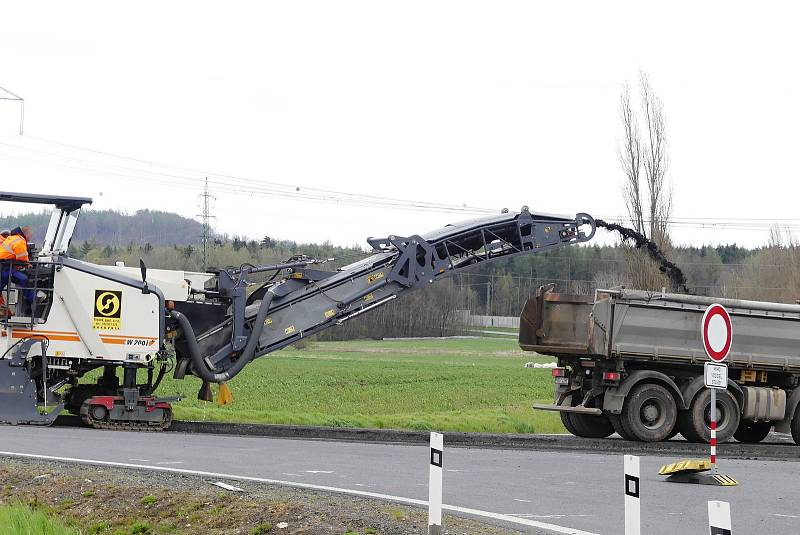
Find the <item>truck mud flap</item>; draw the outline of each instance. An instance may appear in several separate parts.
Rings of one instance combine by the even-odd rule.
[[[12,359],[2,359],[0,363],[0,423],[19,425],[17,424],[51,425],[63,408],[63,403],[58,404],[53,410],[45,414],[41,413],[38,406],[35,382],[31,379],[25,366],[20,366]]]

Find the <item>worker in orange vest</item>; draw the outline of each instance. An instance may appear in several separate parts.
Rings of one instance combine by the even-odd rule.
[[[10,231],[9,236],[3,240],[0,246],[0,295],[7,286],[10,279],[14,280],[26,300],[31,305],[35,298],[33,289],[27,288],[28,278],[26,274],[19,269],[29,263],[28,248],[28,242],[32,240],[32,233],[30,227],[17,227]]]

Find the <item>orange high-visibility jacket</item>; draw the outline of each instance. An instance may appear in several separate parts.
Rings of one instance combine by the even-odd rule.
[[[6,238],[0,245],[0,261],[5,260],[14,260],[22,262],[29,262],[27,243],[26,239],[22,236],[14,234]]]

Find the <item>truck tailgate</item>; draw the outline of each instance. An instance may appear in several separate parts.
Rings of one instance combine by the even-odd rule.
[[[521,314],[519,336],[519,344],[522,349],[548,355],[590,355],[589,347],[593,328],[591,316],[593,304],[592,296],[561,294],[550,292],[541,287],[536,295],[528,300]]]

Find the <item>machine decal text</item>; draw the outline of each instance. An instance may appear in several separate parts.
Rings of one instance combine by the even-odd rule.
[[[93,328],[97,330],[120,330],[121,324],[121,315],[122,291],[104,290],[95,290],[94,303]]]

